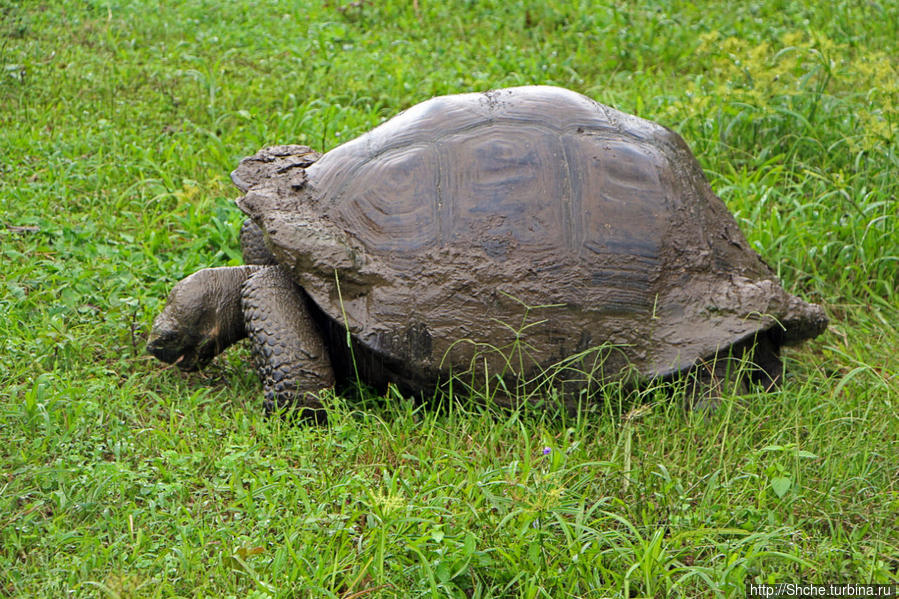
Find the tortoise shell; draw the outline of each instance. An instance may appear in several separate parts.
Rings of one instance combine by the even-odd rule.
[[[617,377],[628,364],[646,377],[668,376],[769,329],[783,342],[797,342],[821,333],[827,322],[821,309],[787,293],[761,258],[750,248],[732,215],[711,189],[699,165],[680,136],[658,124],[614,110],[577,93],[559,88],[536,86],[440,97],[418,104],[359,137],[320,156],[301,146],[274,147],[243,161],[232,177],[247,194],[237,203],[262,229],[272,253],[329,318],[350,330],[357,345],[407,380],[425,380],[448,371],[469,369],[475,356],[495,372],[529,375],[597,347],[607,348],[599,360],[605,378]]]

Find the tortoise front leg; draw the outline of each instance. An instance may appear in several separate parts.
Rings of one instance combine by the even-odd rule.
[[[275,265],[277,262],[265,243],[263,232],[251,219],[247,218],[242,224],[239,235],[239,239],[244,263],[250,265]]]
[[[266,412],[287,408],[299,408],[300,414],[322,421],[325,416],[318,395],[319,391],[333,387],[335,378],[330,359],[322,336],[308,306],[309,298],[290,278],[280,266],[262,268],[247,279],[242,288],[242,307],[246,331],[251,343],[259,374],[264,386]]]

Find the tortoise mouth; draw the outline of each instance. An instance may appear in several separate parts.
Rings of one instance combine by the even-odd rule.
[[[173,347],[166,335],[151,335],[147,345],[147,351],[156,358],[163,362],[170,364],[175,363],[182,358],[182,353],[177,348]]]
[[[174,366],[183,371],[187,372],[199,370],[209,363],[212,357],[206,357],[202,356],[192,348],[181,352],[165,348],[148,346],[148,352],[161,361]]]
[[[173,363],[176,366],[181,370],[186,372],[199,370],[199,362],[197,354],[194,352],[186,352],[177,358]]]
[[[206,338],[197,343],[186,342],[175,332],[163,332],[156,335],[152,335],[147,345],[147,351],[162,362],[174,365],[183,371],[194,371],[202,368],[209,363],[215,354],[216,343],[214,339]]]

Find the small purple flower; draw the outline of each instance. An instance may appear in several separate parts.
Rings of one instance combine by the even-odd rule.
[[[542,451],[543,455],[547,455],[551,453],[552,449],[549,447],[544,447]]]

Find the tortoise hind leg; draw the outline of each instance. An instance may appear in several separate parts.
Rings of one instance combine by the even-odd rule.
[[[776,342],[771,331],[767,331],[758,335],[754,346],[751,350],[751,360],[753,367],[749,374],[752,382],[759,385],[768,391],[778,388],[783,382],[783,364],[780,354],[780,344]]]
[[[746,391],[746,375],[742,372],[740,359],[732,355],[716,356],[699,362],[686,376],[685,400],[688,407],[694,410],[712,410],[716,409],[724,393],[734,393],[739,394]]]
[[[767,392],[778,387],[783,380],[783,364],[779,354],[779,345],[770,332],[766,331],[731,347],[727,355],[715,357],[699,362],[689,374],[686,395],[688,405],[694,409],[714,408],[724,393],[732,393],[741,394],[750,391],[752,385],[759,385]]]
[[[283,408],[297,408],[300,416],[311,416],[318,421],[324,421],[324,412],[318,396],[319,391],[333,387],[335,379],[329,355],[318,326],[311,315],[306,295],[279,266],[262,269],[247,279],[243,286],[241,299],[246,331],[251,342],[258,372],[264,387],[266,412],[270,413]]]

